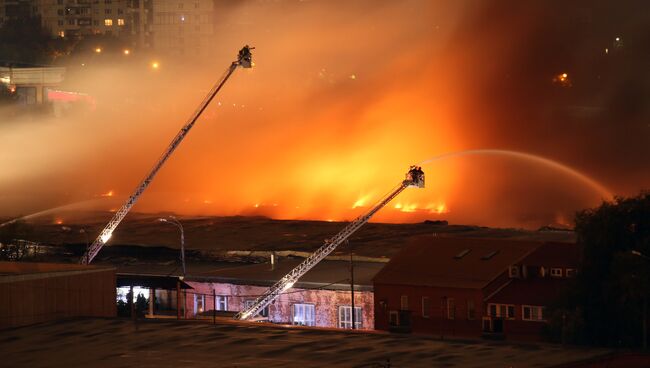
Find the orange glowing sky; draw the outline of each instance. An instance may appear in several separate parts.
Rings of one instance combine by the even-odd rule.
[[[516,83],[522,72],[510,70],[523,42],[537,30],[535,7],[485,20],[499,9],[457,2],[315,2],[287,7],[250,1],[224,10],[221,20],[232,27],[218,27],[208,56],[179,60],[161,57],[161,67],[154,73],[129,65],[99,64],[80,73],[70,73],[69,87],[89,93],[98,99],[95,112],[55,119],[16,119],[1,126],[4,143],[0,148],[0,206],[7,217],[98,197],[95,208],[115,209],[133,189],[244,43],[254,44],[255,69],[237,71],[135,207],[135,211],[171,211],[184,214],[239,215],[267,215],[275,218],[337,220],[352,219],[397,184],[410,166],[441,154],[469,149],[490,148],[527,152],[559,161],[593,178],[616,193],[632,194],[650,182],[648,174],[633,170],[624,178],[616,161],[604,167],[583,155],[596,149],[568,142],[563,134],[542,133],[544,124],[553,132],[560,123],[552,114],[531,121],[528,107],[517,107],[523,92],[507,88],[537,81],[552,90],[554,72]],[[375,221],[401,222],[445,218],[457,223],[534,227],[543,224],[569,225],[575,210],[597,204],[604,195],[583,180],[554,166],[515,157],[480,155],[439,160],[425,166],[427,189],[409,189],[376,216]]]

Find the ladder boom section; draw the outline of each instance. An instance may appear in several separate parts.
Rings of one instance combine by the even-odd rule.
[[[424,176],[420,168],[412,167],[405,180],[378,201],[376,205],[367,212],[359,216],[350,223],[332,238],[325,240],[323,245],[286,275],[267,290],[264,294],[260,296],[247,308],[238,313],[234,318],[244,320],[257,315],[280,295],[291,287],[305,274],[330,254],[342,243],[371,219],[373,215],[385,206],[406,188],[410,186],[424,187]]]
[[[152,181],[157,173],[179,145],[196,122],[200,116],[233,73],[239,65],[246,68],[250,67],[251,60],[250,47],[246,46],[239,53],[237,61],[233,61],[222,77],[215,84],[203,100],[171,142],[149,172],[139,184],[129,198],[115,214],[99,235],[86,251],[79,262],[82,264],[90,264],[94,258],[111,237],[114,231],[131,209]]]

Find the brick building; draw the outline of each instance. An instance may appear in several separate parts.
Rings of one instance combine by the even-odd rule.
[[[258,319],[275,323],[337,328],[352,328],[352,312],[350,285],[350,263],[343,261],[323,261],[311,270],[267,308]],[[182,297],[185,318],[209,318],[215,309],[221,315],[233,315],[245,307],[298,264],[302,259],[286,259],[273,265],[269,263],[230,267],[185,277],[184,282],[192,288],[185,291]],[[355,326],[359,329],[374,329],[374,320],[372,278],[384,264],[368,262],[355,262],[354,273],[354,294]],[[167,301],[175,302],[176,296],[172,290],[157,290],[155,294],[156,306],[162,309],[173,307],[166,305]]]
[[[502,338],[538,339],[545,318],[544,307],[556,297],[566,282],[575,272],[578,257],[576,245],[567,243],[549,243],[494,239],[442,238],[429,236],[413,240],[374,277],[375,307],[375,325],[377,329],[397,331],[434,334],[444,336],[488,336]]]

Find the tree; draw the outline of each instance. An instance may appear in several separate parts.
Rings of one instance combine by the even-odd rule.
[[[0,63],[15,64],[50,64],[58,57],[69,54],[74,41],[60,38],[53,38],[48,30],[42,26],[41,18],[39,16],[8,18],[0,28]]]
[[[647,335],[647,306],[650,295],[650,259],[645,256],[650,254],[650,192],[642,192],[639,196],[630,198],[617,198],[612,202],[605,202],[596,208],[584,210],[576,214],[575,220],[578,245],[582,248],[582,258],[578,273],[571,286],[551,310],[552,316],[550,330],[553,337],[569,342],[605,346],[639,347],[644,340],[644,331]]]

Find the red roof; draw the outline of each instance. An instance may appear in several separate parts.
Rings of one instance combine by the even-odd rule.
[[[481,289],[500,274],[506,271],[509,265],[517,263],[544,243],[539,242],[493,239],[452,238],[427,236],[416,238],[399,252],[373,279],[376,284],[411,285],[424,286]]]
[[[567,285],[569,280],[557,278],[537,278],[535,279],[513,279],[503,288],[494,295],[488,298],[487,302],[492,303],[509,304],[526,305],[545,306],[559,296],[562,289]]]
[[[549,242],[544,244],[526,257],[522,263],[528,266],[535,266],[549,268],[555,267],[560,268],[577,268],[580,256],[580,251],[578,245],[573,243]]]

